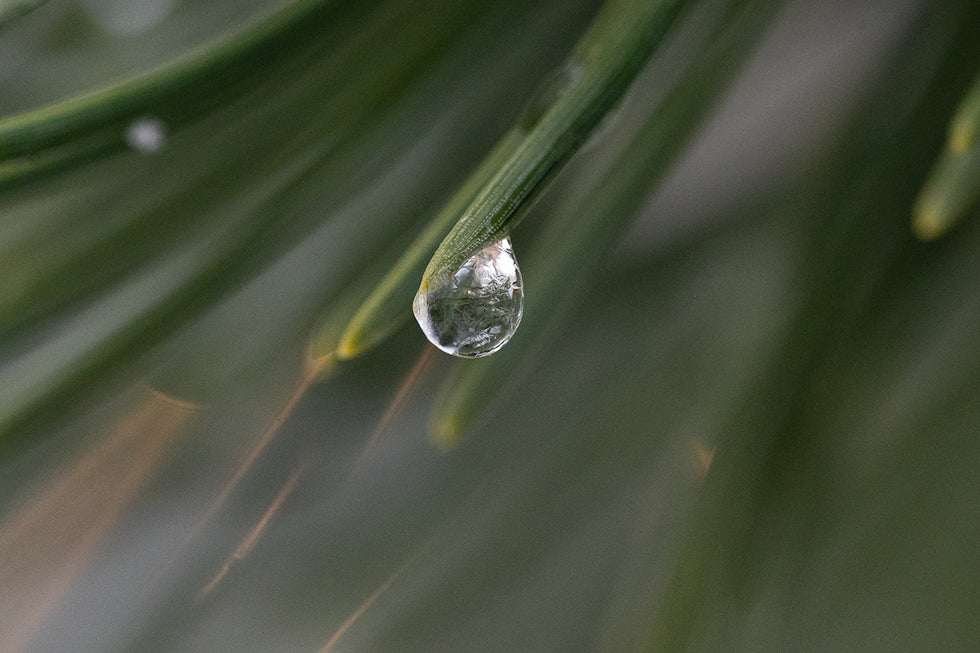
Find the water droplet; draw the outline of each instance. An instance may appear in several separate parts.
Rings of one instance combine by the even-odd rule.
[[[509,238],[505,238],[488,246],[465,261],[447,283],[433,290],[417,293],[413,307],[415,316],[427,338],[441,350],[456,356],[471,358],[487,356],[503,347],[516,331],[523,313],[523,280]]]
[[[531,97],[518,118],[518,125],[523,129],[528,131],[534,128],[541,119],[565,92],[582,78],[583,64],[576,60],[570,60],[562,67],[552,71]]]
[[[125,136],[125,142],[132,148],[143,153],[153,153],[158,151],[166,145],[166,125],[160,119],[145,117],[135,121],[128,126]]]
[[[157,26],[171,13],[176,4],[176,0],[82,0],[82,5],[93,19],[106,30],[124,37],[134,37],[145,33]]]

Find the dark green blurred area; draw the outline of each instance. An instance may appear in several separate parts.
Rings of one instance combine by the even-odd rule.
[[[625,189],[641,208],[596,240],[596,260],[560,249],[565,234],[665,97],[692,75],[730,9],[753,2],[692,1],[618,107],[512,235],[525,276],[527,322],[507,348],[485,361],[458,361],[434,352],[413,323],[364,356],[309,374],[308,342],[324,314],[350,315],[349,298],[367,294],[550,78],[598,10],[598,2],[319,2],[285,46],[275,40],[252,67],[220,69],[133,116],[125,112],[0,165],[0,651],[708,651],[972,651],[980,648],[980,472],[980,309],[977,207],[935,243],[918,242],[909,226],[915,199],[943,147],[950,118],[980,67],[980,8],[972,2],[785,3],[746,60],[733,60],[730,88],[662,178],[640,179]],[[48,1],[0,26],[0,120],[153,69],[287,5],[149,0],[134,4]],[[125,145],[134,118],[163,121],[162,148],[149,152]],[[430,428],[447,413],[466,429],[451,450],[430,439]],[[567,284],[546,287],[542,262],[572,255]]]

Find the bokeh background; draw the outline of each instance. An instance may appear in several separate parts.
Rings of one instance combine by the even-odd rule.
[[[525,323],[505,349],[484,361],[458,361],[433,350],[411,319],[411,296],[405,297],[403,322],[385,342],[351,360],[309,361],[310,341],[344,321],[555,73],[600,7],[592,1],[266,2],[259,0],[7,0],[0,8],[0,651],[970,651],[980,649],[980,343],[980,224],[975,206],[943,237],[922,243],[910,227],[917,195],[943,147],[950,118],[980,67],[980,11],[971,0],[689,1],[630,89],[512,234],[526,289]],[[632,144],[678,89],[704,88],[706,58],[738,8],[758,17],[739,23],[748,45],[706,68],[725,73],[701,120],[678,134],[657,173],[623,176]],[[254,57],[222,60],[188,83],[164,75],[159,86],[90,97],[93,120],[54,144],[43,133],[67,98],[172,68],[174,61],[213,61],[248,26],[298,7],[307,12]],[[588,215],[590,201],[617,177],[629,211],[620,216]],[[23,115],[38,119],[26,136],[15,133]]]

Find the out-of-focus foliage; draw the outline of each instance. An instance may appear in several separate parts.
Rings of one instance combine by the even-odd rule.
[[[664,36],[620,101],[602,102],[600,122],[573,122],[574,151],[511,235],[526,280],[526,320],[508,347],[484,361],[454,361],[433,350],[408,318],[425,263],[472,198],[490,195],[548,107],[559,106],[568,59],[603,7],[599,1],[481,2],[466,0],[48,2],[0,2],[0,651],[289,651],[978,650],[980,519],[980,282],[975,125],[980,54],[980,6],[969,0],[773,2],[758,0],[664,1]],[[942,206],[942,225],[921,225]],[[647,7],[620,0],[610,12]]]

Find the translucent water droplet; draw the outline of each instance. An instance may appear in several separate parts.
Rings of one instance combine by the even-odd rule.
[[[125,37],[133,37],[144,33],[154,28],[170,14],[176,5],[176,0],[82,0],[82,4],[93,19],[106,30]]]
[[[125,136],[126,143],[135,150],[146,153],[153,153],[158,151],[166,145],[166,126],[160,119],[145,117],[132,122],[127,129]]]
[[[443,286],[416,295],[413,307],[416,318],[427,338],[441,350],[456,356],[471,358],[487,356],[503,347],[516,331],[523,313],[523,280],[509,238],[503,238],[470,257]]]

